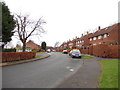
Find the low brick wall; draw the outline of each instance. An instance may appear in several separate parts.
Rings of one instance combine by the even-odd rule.
[[[86,48],[77,48],[82,52],[80,53],[88,54],[100,57],[109,58],[120,58],[120,45],[112,45],[98,44],[100,45],[90,46]],[[63,51],[65,49],[60,49],[60,51]],[[67,49],[69,51],[72,49]]]
[[[36,52],[3,52],[1,53],[2,55],[2,62],[7,62],[19,60],[22,60],[34,58],[36,54]]]
[[[98,45],[90,47],[88,54],[100,57],[109,58],[120,58],[120,45]]]

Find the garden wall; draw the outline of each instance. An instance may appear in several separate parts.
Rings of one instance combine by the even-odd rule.
[[[100,57],[109,58],[120,58],[120,45],[112,45],[98,44],[100,45],[90,46],[86,48],[77,48],[82,52],[80,53],[88,54]],[[59,49],[59,51],[63,51],[65,49]],[[69,53],[69,51],[72,49],[67,49]]]
[[[120,58],[120,45],[103,45],[99,44],[101,45],[90,46],[88,52],[88,54],[100,57],[109,58]],[[84,51],[83,53],[85,53]]]

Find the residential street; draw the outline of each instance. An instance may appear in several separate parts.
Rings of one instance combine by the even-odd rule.
[[[56,53],[52,52],[50,57],[45,59],[32,62],[21,64],[11,66],[3,67],[3,88],[51,88],[55,87],[65,80],[66,79],[72,75],[81,67],[83,63],[82,59],[72,59],[68,54]]]

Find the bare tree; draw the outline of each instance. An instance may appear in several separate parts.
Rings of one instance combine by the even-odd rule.
[[[23,15],[25,16],[19,15],[15,15],[16,23],[17,23],[16,26],[16,31],[21,42],[22,42],[23,46],[23,48],[22,48],[24,53],[26,46],[26,42],[29,37],[35,35],[40,35],[41,33],[45,33],[45,31],[42,27],[42,24],[47,23],[41,18],[43,17],[40,18],[36,21],[30,20],[28,15]]]
[[[58,42],[55,42],[54,46],[55,48],[59,46],[60,42],[56,41]]]

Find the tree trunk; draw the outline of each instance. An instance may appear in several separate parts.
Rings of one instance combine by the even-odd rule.
[[[2,49],[4,49],[4,44],[2,44]]]
[[[23,42],[23,49],[22,47],[23,51],[24,52],[25,52],[26,46],[26,42]]]

